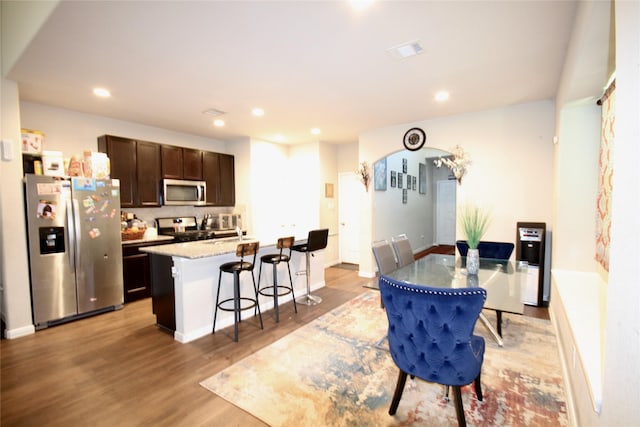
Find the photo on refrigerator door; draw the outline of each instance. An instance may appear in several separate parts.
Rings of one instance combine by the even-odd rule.
[[[56,202],[54,201],[40,200],[37,207],[37,218],[44,219],[48,219],[53,220],[56,216]]]

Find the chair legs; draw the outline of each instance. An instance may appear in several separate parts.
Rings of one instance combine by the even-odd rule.
[[[459,427],[466,427],[466,422],[462,400],[461,394],[461,390],[460,386],[453,386],[452,388],[454,396],[454,403]]]
[[[401,398],[402,396],[404,387],[406,382],[407,375],[408,374],[400,370],[395,390],[391,405],[389,411],[389,415],[395,415]]]
[[[400,370],[399,373],[396,386],[389,411],[389,415],[395,415],[401,399],[408,374]],[[461,386],[450,386],[453,391],[455,409],[459,427],[466,427],[466,421],[462,399],[461,390]],[[479,373],[474,381],[474,385],[477,398],[481,402],[483,399],[481,384],[481,376]],[[445,396],[448,397],[449,386],[445,386]],[[414,378],[413,374],[411,377]]]
[[[305,252],[306,258],[306,272],[298,272],[298,274],[305,274],[306,278],[307,294],[304,296],[299,298],[298,303],[304,304],[310,306],[318,304],[322,302],[322,298],[318,296],[311,294],[310,283],[310,274],[311,270],[310,265],[310,257],[313,255],[309,252]]]
[[[290,292],[292,295],[295,313],[297,313],[297,305],[296,303],[294,289],[290,267],[290,263],[286,261],[290,283],[290,288],[283,285],[279,286],[278,284],[277,267],[280,263],[273,263],[273,285],[260,288],[259,285],[261,281],[262,261],[261,262],[259,270],[258,287],[258,293],[267,296],[272,296],[273,300],[276,322],[277,324],[279,321],[279,296],[285,295]],[[277,290],[280,288],[287,289],[285,292],[281,293]],[[266,289],[272,289],[272,294],[265,291]]]
[[[229,311],[233,311],[234,315],[234,341],[238,343],[238,326],[241,321],[241,311],[247,309],[255,307],[260,321],[260,328],[263,329],[263,323],[261,315],[261,312],[258,301],[258,291],[253,271],[251,271],[252,282],[253,284],[255,299],[246,297],[245,298],[241,297],[240,288],[240,271],[233,271],[233,297],[222,301],[219,300],[220,294],[222,271],[219,274],[218,286],[214,311],[214,315],[212,333],[215,333],[215,328],[218,310]],[[222,305],[231,301],[233,302],[233,308],[228,308],[224,307]],[[242,305],[242,300],[243,300],[252,304],[243,308]]]

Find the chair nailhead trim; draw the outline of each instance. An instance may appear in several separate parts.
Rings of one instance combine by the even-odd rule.
[[[409,287],[397,284],[390,281],[383,277],[381,277],[380,280],[393,287],[407,291],[421,293],[439,295],[449,295],[452,293],[445,290],[435,290],[431,288],[419,288]],[[482,290],[471,290],[467,291],[462,288],[450,288],[453,289],[459,289],[463,290],[457,294],[470,295],[485,294],[486,291]]]

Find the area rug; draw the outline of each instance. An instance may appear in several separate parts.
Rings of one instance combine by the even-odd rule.
[[[453,401],[443,399],[443,386],[418,380],[408,379],[396,416],[389,416],[388,411],[399,372],[385,346],[375,345],[386,335],[387,319],[380,306],[378,292],[368,291],[354,299],[202,382],[202,386],[272,426],[449,426],[457,424]],[[568,425],[560,367],[553,330],[550,321],[506,314],[503,326],[504,347],[499,348],[479,322],[475,333],[484,336],[487,345],[482,371],[483,401],[477,400],[472,386],[463,387],[463,400],[467,424],[471,426],[563,426]],[[491,311],[485,311],[489,321],[496,322]]]

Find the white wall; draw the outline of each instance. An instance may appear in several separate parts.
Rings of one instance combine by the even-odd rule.
[[[572,315],[594,316],[592,312],[568,311],[566,305],[555,306],[553,300],[550,312],[558,327],[558,335],[565,350],[565,373],[573,395],[568,397],[573,407],[576,426],[636,426],[640,416],[640,337],[640,283],[639,262],[640,218],[637,213],[640,206],[640,144],[640,72],[640,2],[619,1],[615,3],[615,70],[616,74],[615,139],[612,152],[613,160],[612,227],[608,283],[603,285],[601,294],[577,306],[606,307],[604,332],[591,330],[588,336],[595,340],[601,352],[603,364],[600,372],[592,372],[602,384],[599,413],[595,412],[585,375],[575,369],[573,350],[575,343],[574,329],[581,327],[581,322],[568,322]],[[580,84],[575,76],[581,68],[579,55],[572,51],[568,54],[559,95],[565,96],[558,108],[560,141],[556,150],[557,178],[554,221],[554,262],[563,268],[584,271],[607,280],[594,259],[595,251],[594,218],[598,168],[592,161],[600,140],[600,118],[592,105],[571,105],[566,94],[571,92],[570,88]],[[610,30],[607,10],[612,4],[607,2],[584,2],[580,7],[572,45],[582,48],[594,45],[589,35],[587,22]],[[607,79],[604,75],[601,87],[592,88],[592,101],[602,94]],[[573,294],[573,303],[585,297],[583,291]],[[574,232],[578,228],[586,229],[585,236],[576,236]],[[607,62],[608,56],[606,51],[600,60]],[[594,72],[604,64],[593,64]],[[573,284],[578,288],[583,284],[578,281]],[[571,177],[577,175],[578,183]]]
[[[561,125],[557,144],[555,148],[555,160],[558,165],[554,180],[555,194],[554,236],[552,262],[553,268],[581,271],[593,271],[594,263],[596,226],[595,222],[596,216],[595,212],[598,180],[598,158],[600,139],[601,108],[592,102],[571,104],[561,109]]]
[[[28,102],[21,102],[21,127],[43,131],[46,135],[44,150],[62,151],[67,158],[75,154],[82,155],[83,150],[90,150],[97,151],[97,138],[102,135],[108,134],[147,141],[224,153],[228,153],[228,143],[223,141],[175,132],[168,130],[110,118],[81,113],[74,111]]]
[[[428,150],[410,151],[404,150],[392,154],[386,157],[387,169],[387,189],[383,191],[375,191],[373,183],[370,188],[373,193],[372,219],[374,224],[372,235],[373,241],[389,239],[400,234],[406,234],[409,238],[414,254],[435,244],[434,217],[435,186],[432,172],[434,168],[433,161],[427,161],[425,156]],[[397,187],[391,187],[390,172],[393,171],[402,173],[402,159],[407,159],[407,174],[416,177],[416,189],[407,190],[407,204],[403,203],[402,195],[404,189],[408,188],[405,174],[402,189]],[[426,193],[421,195],[419,191],[418,174],[420,162],[426,165],[427,170]]]
[[[320,180],[318,190],[318,198],[320,202],[320,211],[319,224],[321,228],[325,227],[329,229],[329,234],[327,246],[324,254],[325,264],[330,265],[336,264],[340,261],[339,256],[339,250],[338,235],[339,231],[338,218],[338,200],[336,196],[338,185],[338,146],[324,143],[319,143]],[[334,192],[334,198],[329,198],[325,197],[325,183],[333,184]]]
[[[0,126],[1,140],[11,144],[14,157],[10,160],[2,160],[0,167],[0,180],[2,187],[0,194],[0,249],[1,289],[0,296],[2,303],[2,317],[6,324],[6,333],[8,338],[13,338],[35,332],[32,322],[27,250],[27,242],[25,236],[26,225],[23,213],[24,200],[23,196],[20,121],[20,115],[17,83],[2,79],[0,84],[1,104]]]
[[[451,152],[458,143],[468,154],[472,163],[457,192],[457,204],[472,203],[492,211],[492,220],[484,240],[515,242],[517,221],[528,221],[545,222],[550,227],[552,217],[554,105],[550,100],[504,107],[492,110],[371,130],[360,135],[359,159],[370,163],[402,147],[402,137],[408,128],[419,127],[426,131],[429,147]],[[372,215],[370,207],[363,224],[360,247],[370,247],[373,237],[373,228],[370,222]],[[370,275],[374,270],[372,256],[363,250],[360,261],[361,275]],[[462,238],[458,230],[458,238]]]
[[[295,221],[292,216],[291,206],[293,202],[290,197],[288,182],[290,178],[287,168],[289,152],[287,146],[262,141],[252,140],[251,145],[251,163],[249,169],[244,169],[242,173],[250,171],[251,183],[251,194],[250,203],[252,212],[254,235],[264,242],[274,242],[280,237],[288,235],[295,235],[296,230],[292,226]]]

